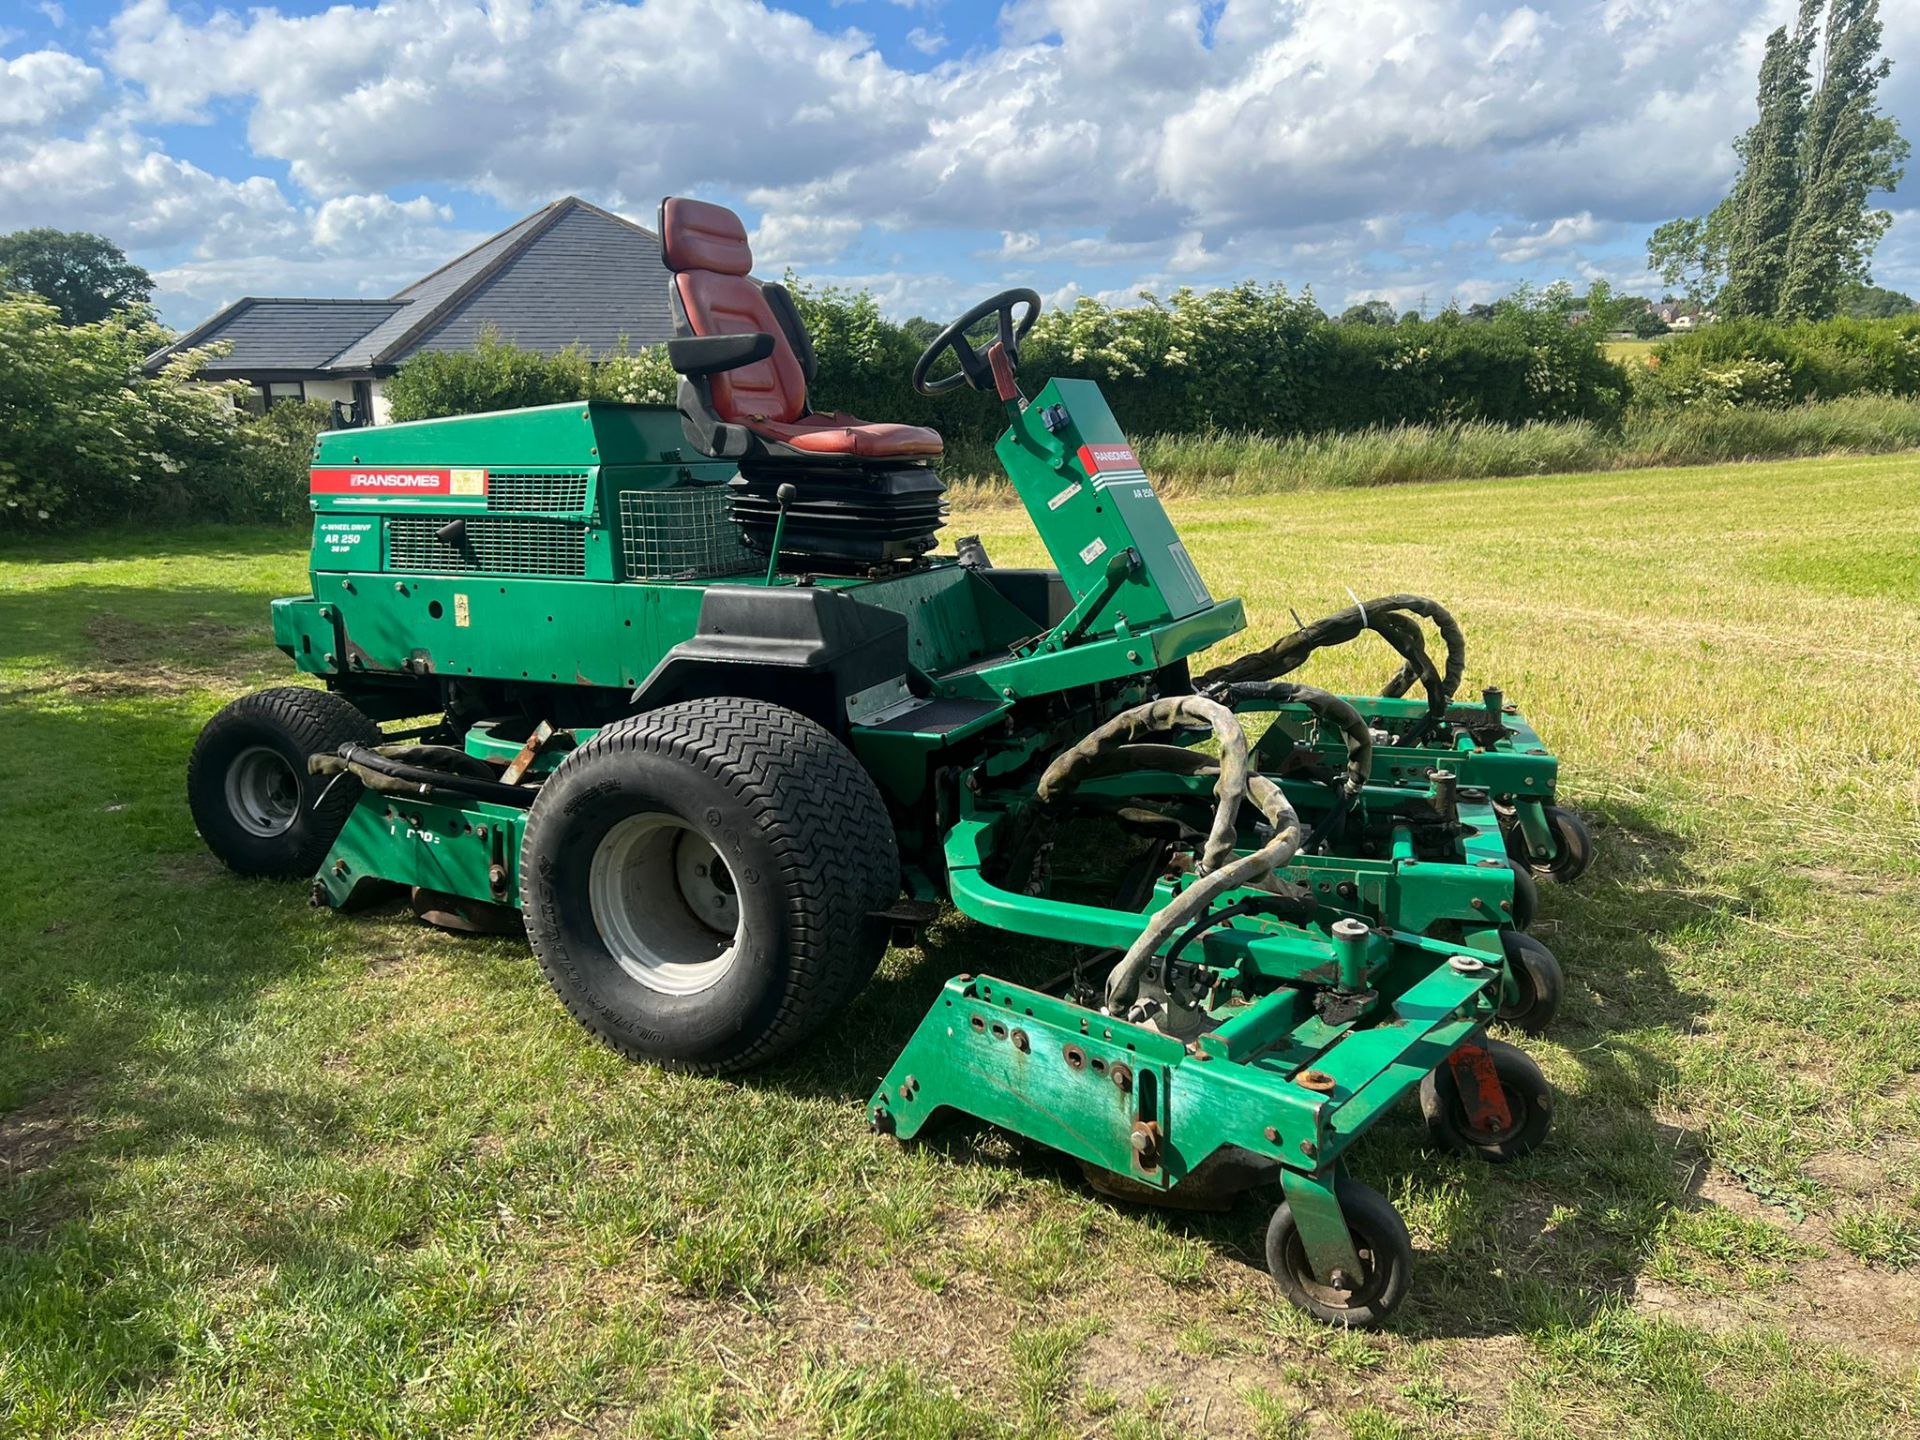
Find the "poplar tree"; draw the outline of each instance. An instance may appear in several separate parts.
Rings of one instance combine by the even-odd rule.
[[[1779,310],[1783,283],[1788,271],[1791,236],[1800,198],[1798,179],[1810,86],[1809,63],[1816,41],[1821,0],[1803,0],[1792,32],[1784,26],[1769,35],[1759,77],[1757,122],[1735,145],[1743,167],[1726,205],[1726,279],[1717,307],[1730,314],[1770,316]]]
[[[1835,314],[1848,287],[1867,280],[1872,253],[1892,217],[1867,205],[1872,194],[1896,187],[1909,149],[1894,120],[1877,110],[1878,88],[1891,66],[1880,54],[1879,0],[1802,0],[1795,23],[1769,35],[1759,75],[1756,122],[1734,146],[1742,164],[1732,192],[1706,216],[1673,220],[1655,230],[1648,243],[1649,263],[1672,286],[1726,314],[1792,319],[1824,318]]]
[[[1800,150],[1799,191],[1776,315],[1790,319],[1819,319],[1834,315],[1847,282],[1867,280],[1872,252],[1892,220],[1887,210],[1867,207],[1870,194],[1895,188],[1909,150],[1893,119],[1877,113],[1877,88],[1890,72],[1890,62],[1880,55],[1879,0],[1830,0],[1823,47],[1823,75],[1809,105]]]

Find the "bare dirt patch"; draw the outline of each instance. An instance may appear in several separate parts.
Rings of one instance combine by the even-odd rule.
[[[67,692],[93,698],[120,698],[188,693],[196,690],[241,688],[259,668],[263,658],[257,629],[200,619],[165,625],[135,621],[115,614],[100,614],[87,624],[86,634],[100,663],[72,674],[61,685]]]
[[[54,1093],[0,1117],[0,1185],[15,1182],[47,1168],[60,1153],[79,1141],[86,1129],[81,1113],[83,1095],[77,1086]]]
[[[1706,1293],[1644,1277],[1635,1285],[1634,1309],[1714,1332],[1731,1332],[1758,1325],[1783,1329],[1797,1338],[1825,1344],[1883,1364],[1911,1365],[1920,1361],[1920,1275],[1867,1265],[1833,1243],[1829,1220],[1812,1213],[1797,1224],[1780,1208],[1767,1205],[1732,1177],[1718,1170],[1709,1172],[1700,1184],[1698,1199],[1744,1218],[1778,1224],[1797,1240],[1826,1252],[1791,1266],[1791,1279],[1762,1293],[1731,1296]]]

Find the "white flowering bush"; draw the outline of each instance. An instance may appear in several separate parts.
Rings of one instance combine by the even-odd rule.
[[[171,337],[144,309],[130,308],[88,325],[66,326],[58,310],[35,295],[0,294],[0,529],[16,531],[134,516],[223,519],[283,518],[305,507],[305,468],[314,430],[325,418],[302,407],[278,407],[271,417],[249,417],[235,407],[239,384],[206,382],[201,376],[207,351],[178,356],[157,378],[140,374],[141,361]]]

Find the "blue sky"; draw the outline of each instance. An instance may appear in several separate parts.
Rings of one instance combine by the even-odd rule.
[[[157,274],[164,317],[185,326],[242,294],[384,295],[548,199],[572,192],[646,223],[660,193],[691,193],[737,205],[753,225],[761,268],[870,287],[892,313],[941,316],[1004,284],[1030,283],[1056,303],[1258,278],[1312,290],[1329,309],[1376,296],[1431,310],[1561,278],[1654,291],[1642,250],[1652,224],[1712,204],[1732,173],[1731,141],[1749,121],[1760,42],[1792,0],[1023,0],[642,0],[397,0],[332,6],[300,0],[236,7],[185,0],[0,0],[0,230],[43,224],[108,233]],[[1886,6],[1889,110],[1920,126],[1919,5]],[[1920,293],[1920,215],[1898,201],[1876,278]]]

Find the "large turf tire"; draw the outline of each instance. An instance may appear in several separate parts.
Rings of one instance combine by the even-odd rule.
[[[308,756],[336,751],[342,744],[380,745],[382,737],[377,727],[350,702],[328,691],[284,686],[244,696],[221,709],[202,729],[190,754],[186,794],[196,828],[213,853],[234,872],[250,876],[303,879],[313,875],[330,849],[360,793],[359,783],[345,776],[329,789],[328,778],[307,774]]]
[[[873,916],[898,898],[899,858],[891,821],[875,784],[846,748],[813,720],[774,704],[734,696],[679,703],[609,725],[563,762],[543,786],[529,814],[521,856],[522,906],[534,954],[563,1003],[586,1028],[625,1056],[707,1073],[737,1072],[787,1053],[821,1028],[870,977],[886,946],[887,925]],[[682,845],[723,862],[731,906],[703,954],[700,932],[689,924],[713,893],[688,890]],[[660,958],[691,954],[694,960],[661,968]]]

